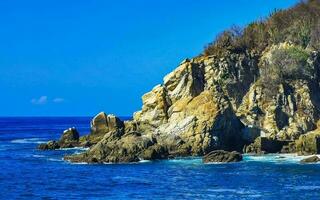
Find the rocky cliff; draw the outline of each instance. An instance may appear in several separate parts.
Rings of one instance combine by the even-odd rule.
[[[156,86],[142,97],[142,109],[134,113],[132,120],[123,122],[117,117],[100,113],[91,121],[91,133],[79,139],[79,145],[86,145],[91,147],[88,151],[81,154],[66,156],[66,159],[75,162],[134,162],[144,159],[151,160],[182,156],[199,156],[204,155],[214,150],[220,150],[252,152],[260,152],[264,149],[278,149],[283,152],[295,152],[299,151],[305,154],[317,152],[317,134],[310,132],[316,129],[319,118],[320,98],[319,78],[320,68],[320,54],[317,49],[310,47],[316,43],[311,39],[305,44],[286,36],[275,43],[272,22],[272,18],[261,25],[254,24],[245,29],[243,35],[235,37],[229,33],[220,37],[205,54],[194,58],[184,60],[175,70],[164,77],[162,84]],[[246,35],[249,31],[256,30],[256,26],[267,33],[266,42],[262,47],[253,48]],[[312,7],[316,5],[320,7],[320,3],[316,1],[311,1],[307,5]],[[296,9],[301,9],[302,2]],[[312,144],[312,148],[308,148],[308,144]]]
[[[132,120],[123,122],[114,116],[108,116],[104,113],[98,114],[93,120],[91,134],[86,138],[96,138],[97,144],[93,145],[87,153],[69,156],[65,159],[77,162],[131,162],[143,159],[159,159],[180,156],[203,155],[217,149],[242,151],[244,147],[255,141],[259,137],[269,137],[277,140],[292,141],[297,140],[301,136],[316,128],[316,123],[319,118],[319,97],[320,93],[317,74],[313,74],[314,78],[309,80],[299,79],[287,80],[279,84],[273,98],[266,98],[263,88],[260,82],[259,59],[253,54],[246,53],[242,54],[230,54],[219,58],[212,56],[207,57],[203,56],[184,61],[172,72],[165,77],[163,84],[155,86],[152,90],[142,97],[143,103],[142,109],[135,113]],[[317,52],[310,52],[310,64],[317,72],[319,67]],[[285,48],[283,43],[276,48]],[[271,52],[266,51],[264,55]]]

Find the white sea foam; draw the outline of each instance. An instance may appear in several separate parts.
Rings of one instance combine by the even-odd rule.
[[[299,156],[296,154],[276,154],[258,155],[260,156],[255,155],[251,155],[245,154],[244,157],[244,161],[251,162],[262,162],[279,163],[279,164],[284,163],[298,163],[303,159],[309,157],[307,156]]]
[[[139,163],[148,163],[153,161],[147,160],[140,160]]]
[[[44,143],[47,141],[43,141],[39,138],[27,138],[23,139],[16,139],[11,141],[11,143],[26,144],[33,144],[31,143],[37,144]]]
[[[70,164],[77,165],[88,165],[90,163],[84,162],[79,162],[75,163],[69,162]]]
[[[183,164],[189,165],[187,164],[201,164],[202,162],[202,158],[198,157],[191,157],[187,158],[182,158],[170,159],[166,162],[172,163]]]

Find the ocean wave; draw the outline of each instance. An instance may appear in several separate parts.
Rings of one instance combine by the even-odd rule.
[[[263,196],[257,193],[259,192],[252,190],[243,189],[235,188],[237,189],[223,188],[218,188],[216,189],[208,189],[209,192],[220,193],[231,193],[239,195],[250,195],[248,196],[257,198]]]
[[[296,190],[320,190],[320,186],[310,185],[312,186],[305,185],[301,185],[303,186],[296,186],[286,187],[288,188]]]
[[[39,155],[36,154],[34,155],[31,156],[37,158],[42,158],[46,156],[42,155]]]
[[[50,161],[59,162],[63,162],[64,160],[63,159],[49,158],[46,160]]]
[[[24,144],[38,144],[47,142],[40,139],[42,138],[26,138],[22,139],[15,139],[11,141],[11,143]]]
[[[56,149],[60,151],[66,151],[75,150],[86,151],[90,149],[87,147],[73,147],[71,148],[64,148]]]

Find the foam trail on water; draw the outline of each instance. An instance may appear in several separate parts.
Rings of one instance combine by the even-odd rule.
[[[47,141],[43,141],[39,138],[26,138],[22,139],[16,139],[11,141],[11,143],[24,144],[37,144],[44,143]]]

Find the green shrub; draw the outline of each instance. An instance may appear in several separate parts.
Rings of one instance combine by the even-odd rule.
[[[303,48],[299,46],[291,46],[287,48],[282,48],[271,51],[272,54],[269,62],[264,64],[260,69],[260,79],[261,83],[264,88],[264,93],[269,97],[273,97],[278,92],[278,88],[279,84],[285,83],[286,80],[290,80],[303,79],[305,80],[312,79],[314,73],[313,69],[308,62],[310,55],[308,51]]]
[[[210,43],[205,49],[204,54],[207,55],[221,55],[228,51],[235,52],[235,51],[239,51],[242,47],[238,45],[241,45],[238,41],[242,34],[242,30],[240,27],[236,27],[236,26],[219,34],[214,41],[215,42]]]

